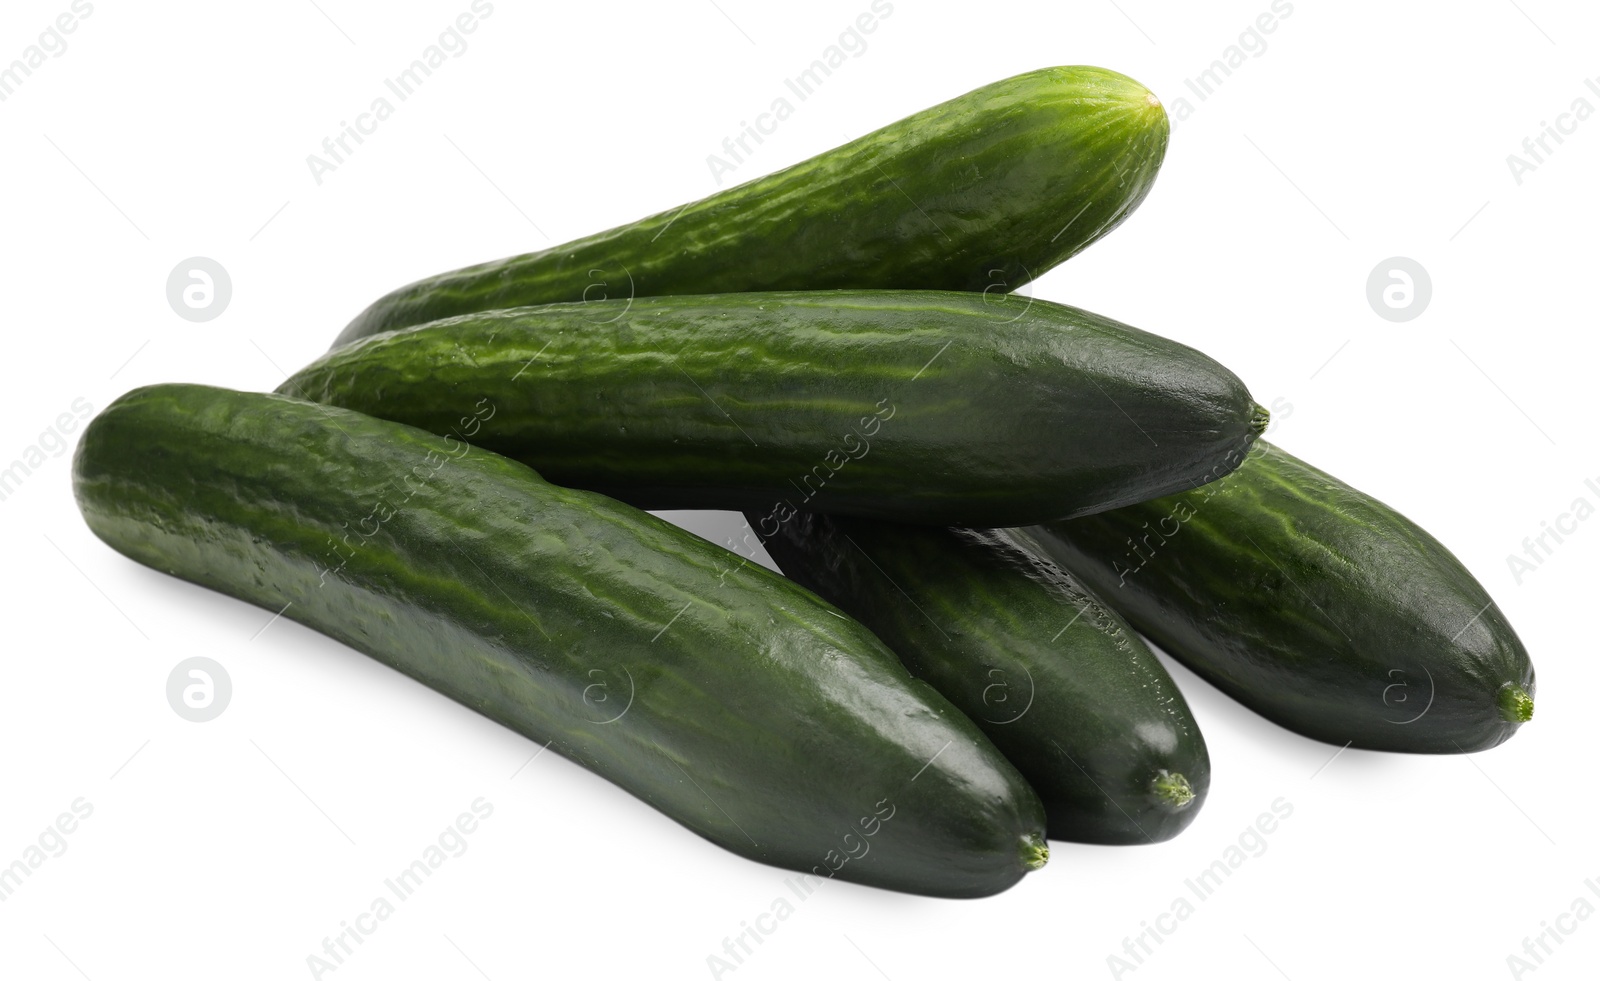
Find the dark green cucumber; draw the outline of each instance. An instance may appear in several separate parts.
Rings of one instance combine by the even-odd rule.
[[[928,527],[804,513],[782,522],[770,514],[751,512],[746,518],[784,574],[857,618],[897,653],[914,676],[931,684],[978,724],[1038,792],[1046,808],[1051,838],[1103,844],[1136,844],[1171,839],[1195,818],[1209,786],[1209,756],[1197,724],[1173,679],[1137,634],[1019,530],[977,530]]]
[[[653,516],[595,494],[550,485],[526,467],[454,439],[288,398],[181,384],[138,389],[113,403],[86,428],[73,467],[78,504],[94,533],[138,562],[276,611],[326,633],[600,774],[717,844],[757,861],[882,887],[938,896],[983,896],[1006,889],[1045,860],[1043,810],[1035,794],[981,733],[934,690],[915,680],[867,630],[804,590],[757,566],[736,567],[727,552]]]
[[[976,89],[782,171],[608,231],[548,249],[423,279],[383,297],[348,324],[334,346],[371,334],[488,309],[594,299],[789,289],[910,288],[1005,292],[1016,289],[1091,244],[1125,219],[1147,195],[1165,154],[1170,124],[1159,102],[1144,86],[1118,73],[1093,67],[1056,67],[1029,72]]]
[[[1283,726],[1315,739],[1370,749],[1425,753],[1472,752],[1500,744],[1532,715],[1535,672],[1522,643],[1481,585],[1449,551],[1423,529],[1375,499],[1261,440],[1234,473],[1206,487],[1079,520],[1056,522],[1035,531],[1049,552],[1164,649],[1237,700]]]
[[[490,311],[370,337],[329,353],[285,382],[279,391],[464,438],[527,463],[553,482],[596,490],[645,508],[747,508],[768,505],[949,525],[1011,526],[1100,510],[1173,492],[1229,471],[1267,419],[1235,375],[1198,351],[1086,312],[1024,297],[925,291],[829,291],[656,298]],[[497,415],[476,426],[464,409],[492,404]]]

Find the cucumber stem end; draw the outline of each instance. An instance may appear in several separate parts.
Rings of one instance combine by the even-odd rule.
[[[1501,688],[1497,698],[1497,702],[1501,717],[1506,721],[1520,724],[1530,721],[1533,716],[1534,703],[1532,696],[1519,685],[1509,683]]]
[[[1196,796],[1187,778],[1180,773],[1160,769],[1152,783],[1152,791],[1159,801],[1175,810],[1188,806]]]
[[[1250,426],[1253,433],[1257,436],[1264,435],[1270,420],[1270,413],[1268,409],[1258,403],[1252,403]]]
[[[1047,863],[1049,856],[1049,846],[1043,837],[1035,833],[1029,833],[1023,836],[1021,844],[1021,857],[1026,871],[1035,871],[1041,868]]]

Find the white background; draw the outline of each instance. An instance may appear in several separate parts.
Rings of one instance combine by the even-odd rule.
[[[1054,63],[1108,65],[1190,104],[1153,193],[1126,225],[1032,289],[1195,345],[1232,367],[1265,405],[1283,398],[1274,440],[1413,516],[1457,552],[1517,626],[1539,667],[1538,717],[1507,745],[1471,758],[1342,753],[1271,726],[1174,666],[1209,741],[1215,780],[1202,814],[1176,842],[1129,849],[1054,844],[1051,864],[999,898],[955,903],[830,883],[726,978],[1106,977],[1108,961],[1280,796],[1294,815],[1128,978],[1506,978],[1507,956],[1569,909],[1596,876],[1593,697],[1600,684],[1592,625],[1600,520],[1586,521],[1519,583],[1506,560],[1582,497],[1600,505],[1594,410],[1597,119],[1586,121],[1518,184],[1505,158],[1581,95],[1600,64],[1593,6],[1540,1],[1295,3],[1267,43],[1203,103],[1184,87],[1267,9],[1268,0],[928,4],[895,0],[892,13],[732,178],[767,173],[991,80]],[[263,391],[321,352],[348,319],[383,291],[428,273],[558,243],[715,191],[706,159],[858,18],[868,0],[823,0],[779,12],[754,0],[693,0],[584,8],[497,0],[469,42],[319,186],[305,161],[468,7],[470,2],[97,3],[67,42],[0,105],[0,248],[7,346],[0,466],[22,457],[79,397],[97,410],[137,384],[189,380]],[[0,973],[16,978],[291,978],[470,802],[485,797],[493,817],[336,972],[338,978],[710,977],[707,957],[786,892],[783,872],[728,855],[578,767],[530,743],[306,628],[132,564],[90,536],[69,495],[70,449],[50,455],[0,505],[6,572],[0,706],[0,865],[11,862],[78,797],[94,812],[0,907]],[[232,304],[209,324],[180,320],[164,297],[168,272],[191,255],[215,258],[232,274]],[[216,658],[233,678],[233,702],[215,722],[185,722],[163,693],[174,664],[195,654]],[[1369,271],[1394,255],[1413,257],[1432,273],[1432,305],[1409,324],[1380,320],[1364,295]],[[69,0],[8,0],[0,14],[0,64],[22,54]],[[1600,917],[1583,920],[1532,975],[1540,979],[1594,977]],[[690,522],[719,541],[737,526],[727,515]]]

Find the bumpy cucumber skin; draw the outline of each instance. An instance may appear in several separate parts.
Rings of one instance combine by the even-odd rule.
[[[1037,790],[1046,808],[1051,838],[1100,844],[1145,844],[1172,838],[1194,820],[1209,787],[1209,757],[1202,735],[1176,683],[1139,636],[1019,530],[979,530],[927,527],[805,513],[781,522],[767,512],[749,512],[745,517],[783,573],[857,618],[897,653],[913,675],[933,685],[982,729]],[[1179,805],[1158,793],[1157,784],[1180,774],[1194,795]]]
[[[1002,79],[786,169],[621,227],[548,249],[438,275],[393,291],[355,318],[338,337],[335,346],[375,333],[482,310],[589,299],[789,289],[885,288],[1013,291],[1089,245],[1123,221],[1149,193],[1165,153],[1170,127],[1160,103],[1144,86],[1116,72],[1090,67],[1052,67]]]
[[[521,464],[422,431],[288,398],[180,384],[139,389],[114,402],[86,428],[73,467],[78,504],[94,533],[138,562],[276,611],[326,633],[600,774],[717,844],[758,861],[936,897],[980,897],[1006,889],[1042,859],[1043,807],[1017,772],[958,711],[907,672],[867,630],[793,584],[665,522],[600,496],[550,485]]]
[[[552,482],[595,490],[649,509],[784,507],[942,525],[1007,527],[1088,513],[1174,492],[1231,471],[1265,423],[1265,414],[1232,372],[1191,348],[1080,310],[1026,297],[935,291],[807,291],[563,304],[487,312],[374,336],[331,352],[284,382],[279,391],[467,439],[528,464]],[[461,410],[484,398],[500,409],[492,424],[473,429]]]
[[[1527,651],[1482,586],[1444,546],[1416,524],[1367,495],[1261,440],[1238,470],[1207,487],[1082,519],[1052,523],[1034,532],[1047,551],[1168,652],[1239,701],[1277,723],[1311,738],[1360,748],[1421,753],[1458,753],[1488,749],[1510,737],[1519,726],[1500,707],[1515,688],[1532,696],[1536,678]]]

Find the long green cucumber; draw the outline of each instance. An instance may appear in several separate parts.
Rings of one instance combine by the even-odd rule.
[[[1267,420],[1236,376],[1198,351],[1083,311],[1025,297],[926,291],[829,291],[656,298],[490,311],[378,335],[330,352],[283,383],[282,392],[463,438],[527,463],[553,482],[596,490],[645,508],[746,508],[769,505],[947,525],[1012,526],[1101,510],[1169,493],[1229,472]],[[461,410],[484,398],[498,408],[493,425],[474,427]]]
[[[1261,440],[1234,473],[1206,487],[1083,519],[1052,523],[1036,531],[1052,557],[1079,575],[1151,639],[1234,698],[1281,725],[1317,740],[1369,749],[1425,753],[1472,752],[1498,745],[1532,716],[1535,673],[1525,648],[1483,587],[1445,547],[1416,524],[1375,499]]]
[[[783,573],[858,619],[897,653],[914,676],[931,684],[978,724],[1038,792],[1046,808],[1051,838],[1103,844],[1138,844],[1170,839],[1192,822],[1209,787],[1209,757],[1201,733],[1178,687],[1141,638],[1020,530],[949,529],[804,513],[782,522],[769,513],[751,512],[745,517]]]
[[[976,897],[1004,890],[1045,861],[1043,810],[1035,794],[979,731],[934,690],[916,681],[865,628],[783,578],[754,566],[738,568],[727,552],[663,521],[602,496],[548,484],[526,467],[454,439],[298,400],[188,385],[138,389],[114,402],[86,428],[74,464],[75,493],[95,534],[135,561],[276,611],[338,639],[607,778],[706,838],[748,858],[824,876],[935,896]],[[486,418],[490,408],[467,404],[464,413]]]
[[[387,294],[354,319],[338,337],[335,347],[370,334],[482,310],[589,299],[790,289],[913,288],[1008,292],[1085,248],[1124,220],[1148,194],[1164,156],[1170,127],[1163,108],[1149,89],[1116,72],[1090,67],[1052,67],[994,82],[776,173],[602,233],[537,252],[433,276]]]

